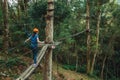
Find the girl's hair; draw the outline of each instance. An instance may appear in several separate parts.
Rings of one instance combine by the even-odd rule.
[[[32,36],[35,36],[36,32],[33,32]]]

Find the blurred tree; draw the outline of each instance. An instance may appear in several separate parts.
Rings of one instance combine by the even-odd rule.
[[[6,54],[8,53],[9,43],[9,22],[7,21],[9,21],[8,8],[8,4],[7,0],[4,0],[3,4],[2,8],[3,6],[2,10],[3,8],[3,12],[4,22],[4,30],[3,28],[4,32],[3,31],[4,36],[3,40],[4,46],[3,44],[4,48],[3,48]]]

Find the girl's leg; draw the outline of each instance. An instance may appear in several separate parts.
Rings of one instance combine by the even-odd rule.
[[[38,63],[37,62],[37,54],[38,50],[36,49],[34,49],[33,52],[33,56],[34,64]]]

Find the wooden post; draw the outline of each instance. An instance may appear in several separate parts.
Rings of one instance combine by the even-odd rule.
[[[46,38],[45,43],[53,43],[53,21],[54,17],[53,19],[54,11],[54,0],[48,0],[47,12],[46,19],[46,26],[45,30],[46,34]],[[50,48],[49,47],[47,51],[46,51],[44,63],[44,76],[43,80],[52,80],[52,49]]]

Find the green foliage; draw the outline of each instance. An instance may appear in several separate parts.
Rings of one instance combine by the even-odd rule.
[[[79,66],[77,72],[86,73],[86,65],[81,65],[83,66]]]
[[[14,35],[14,37],[12,37],[13,42],[14,41],[18,41],[16,42],[21,41],[19,42],[23,41],[24,37],[23,37],[25,34],[25,32],[21,31],[15,31],[15,33],[14,31],[12,35]],[[18,36],[19,36],[19,37],[18,38]]]
[[[45,16],[46,14],[47,7],[47,3],[44,1],[40,1],[38,2],[34,4],[32,4],[34,5],[30,8],[29,13],[34,20],[36,20],[40,18]]]
[[[114,76],[110,79],[108,80],[120,80],[120,78],[118,78]]]
[[[10,68],[14,66],[21,65],[26,65],[24,62],[17,58],[10,58],[7,62],[6,60],[6,64],[5,62],[7,68]]]
[[[76,66],[74,65],[63,65],[63,68],[67,70],[70,70],[75,71],[76,70]],[[78,66],[77,72],[86,73],[86,65],[82,65],[84,66]]]
[[[2,8],[0,3],[0,23],[3,17],[2,12]]]
[[[99,48],[99,53],[101,53],[102,54],[98,55],[97,61],[98,61],[96,64],[94,72],[92,76],[97,76],[100,74],[101,70],[101,65],[104,57],[102,56],[107,55],[107,62],[105,63],[104,76],[108,79],[110,80],[119,79],[117,75],[120,74],[119,71],[120,73],[119,65],[118,65],[120,61],[120,49],[119,51],[120,45],[120,34],[120,15],[120,6],[116,4],[112,3],[109,3],[109,0],[90,0],[90,28],[94,30],[90,33],[91,37],[91,43],[90,48],[91,46],[91,52],[93,53],[96,48]],[[78,66],[78,72],[85,73],[86,71],[86,33],[83,33],[79,35],[74,37],[69,37],[72,35],[79,32],[83,31],[86,27],[86,4],[85,0],[71,0],[71,4],[67,5],[67,0],[58,0],[53,4],[55,5],[54,18],[54,40],[56,41],[59,39],[64,38],[66,39],[62,40],[63,43],[56,49],[55,50],[55,55],[57,54],[58,58],[59,56],[58,63],[60,59],[63,64],[64,62],[63,68],[67,69],[68,70],[76,70],[76,65],[75,67],[76,60],[71,59],[76,57],[77,55],[79,59],[77,64],[82,66]],[[46,25],[45,20],[45,16],[47,12],[47,0],[39,0],[28,8],[27,17],[25,12],[21,10],[20,20],[18,20],[17,10],[15,10],[16,18],[15,20],[11,19],[11,16],[9,20],[10,34],[11,39],[12,37],[13,45],[19,46],[18,43],[22,42],[26,36],[25,35],[25,31],[27,31],[31,32],[33,27],[37,26],[40,30],[40,40],[43,39],[44,41],[45,36],[44,29]],[[26,65],[23,61],[17,58],[10,58],[6,61],[2,60],[0,60],[0,66],[10,68],[19,64]],[[100,31],[99,46],[95,46],[96,38],[96,28],[97,16],[97,12],[100,8],[101,10],[101,14]],[[0,19],[1,25],[3,20],[2,12],[1,7],[0,10]],[[2,47],[2,42],[3,38],[1,36],[0,38],[0,47]],[[13,14],[11,9],[9,13],[14,15],[14,12]],[[99,1],[100,5],[98,7],[98,1]],[[36,75],[37,78],[40,75]],[[96,68],[96,67],[100,67],[98,68]],[[30,45],[25,45],[28,46]]]
[[[35,80],[43,80],[43,78],[41,74],[35,74]]]
[[[0,67],[3,68],[11,68],[15,66],[22,65],[26,66],[26,62],[25,64],[21,59],[15,58],[10,58],[6,61],[4,60],[0,60]]]
[[[119,7],[116,6],[117,7],[112,14],[114,18],[115,27],[112,28],[116,30],[115,27],[117,28],[120,28],[119,24],[120,25],[120,16],[119,17],[120,13],[119,10],[120,10],[120,8],[119,8],[120,6]],[[119,30],[119,29],[118,29]],[[120,32],[120,31],[119,32]]]
[[[3,42],[3,38],[1,36],[0,38],[0,46],[2,49]]]
[[[0,7],[0,23],[2,20],[2,15],[3,17],[2,12],[1,8]]]
[[[4,60],[0,60],[0,67],[3,67],[5,63],[5,61]]]
[[[41,23],[43,23],[40,25],[45,26],[45,17],[47,10],[47,2],[45,1],[40,1],[34,4],[33,5],[29,10],[29,13],[31,17],[33,20],[31,21]],[[70,11],[69,6],[68,8],[65,4],[64,6],[64,2],[58,2],[58,1],[54,3],[55,7],[54,12],[54,20],[55,24],[58,24],[59,22],[63,22],[65,18],[68,18],[66,17],[70,16]]]
[[[15,34],[13,35],[17,36],[21,36],[25,33],[21,31],[17,31],[13,33]]]
[[[65,5],[65,3],[63,2],[55,2],[54,5],[55,3],[55,7],[54,16],[55,24],[59,24],[59,22],[62,22],[66,19],[64,18],[70,17],[70,11],[71,11],[69,7],[70,6]]]
[[[76,67],[73,65],[63,65],[63,68],[67,70],[75,70]]]

